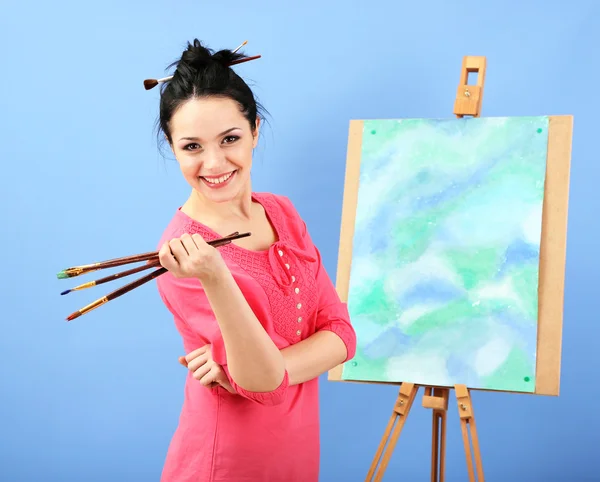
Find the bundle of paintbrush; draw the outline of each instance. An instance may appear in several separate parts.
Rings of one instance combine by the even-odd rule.
[[[102,297],[68,316],[66,321],[70,321],[152,280],[168,271],[160,265],[157,251],[128,256],[90,264],[72,267],[61,271],[56,276],[60,279],[66,279],[90,273],[99,270],[145,261],[144,265],[124,271],[96,280],[88,282],[62,292],[61,295],[99,285],[152,268],[158,268],[150,273]],[[224,237],[206,243],[216,248],[228,244],[237,239],[250,236],[250,233],[241,233],[236,232]]]

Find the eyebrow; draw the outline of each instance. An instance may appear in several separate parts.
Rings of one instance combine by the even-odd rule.
[[[237,127],[232,127],[220,133],[217,137],[223,136],[224,135],[230,132],[241,128]],[[196,141],[200,139],[196,137],[183,137],[179,139],[181,140],[185,140]]]

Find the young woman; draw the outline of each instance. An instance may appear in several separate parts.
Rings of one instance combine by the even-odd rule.
[[[178,360],[189,370],[180,420],[168,451],[162,477],[162,482],[318,482],[319,467],[319,431],[318,376],[354,356],[356,340],[346,306],[340,300],[302,219],[286,196],[252,192],[250,178],[253,150],[257,144],[261,119],[251,88],[228,66],[243,55],[226,50],[215,53],[195,40],[183,53],[172,78],[162,89],[160,104],[160,126],[192,191],[188,199],[175,213],[160,242],[160,262],[169,272],[156,280],[160,296],[172,314],[187,353]],[[252,234],[221,248],[213,248],[206,242],[237,231]]]

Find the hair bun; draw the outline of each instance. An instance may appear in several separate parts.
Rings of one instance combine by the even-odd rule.
[[[195,70],[200,70],[205,69],[212,64],[217,63],[226,67],[236,60],[243,58],[242,54],[232,52],[231,50],[221,50],[216,53],[211,49],[202,45],[202,44],[198,39],[194,39],[193,44],[188,42],[188,47],[183,53],[180,62],[187,65]]]

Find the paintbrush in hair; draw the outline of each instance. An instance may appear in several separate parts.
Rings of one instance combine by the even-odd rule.
[[[149,90],[155,87],[160,83],[163,83],[172,80],[173,76],[169,76],[159,79],[146,79],[143,83],[146,90]],[[258,55],[256,56],[243,58],[232,62],[226,65],[230,66],[256,59],[260,58],[262,56]],[[246,45],[248,41],[246,40],[231,52],[236,53],[239,49]]]

